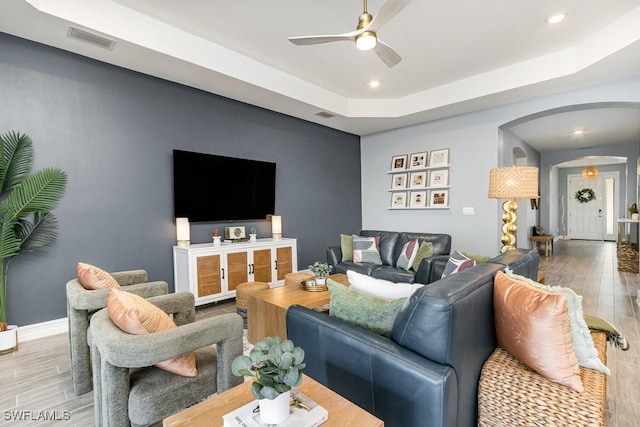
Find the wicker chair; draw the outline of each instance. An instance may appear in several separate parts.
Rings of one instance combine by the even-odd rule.
[[[86,290],[76,278],[66,284],[67,305],[70,351],[70,366],[75,394],[80,395],[91,391],[91,364],[89,347],[87,341],[87,330],[89,326],[89,319],[94,312],[106,306],[109,289],[99,290]],[[110,273],[125,291],[139,295],[145,298],[168,294],[168,284],[163,281],[147,282],[147,272],[143,270],[126,271]]]
[[[478,427],[524,426],[563,426],[576,425],[605,427],[606,384],[607,375],[588,368],[580,368],[580,378],[585,389],[583,393],[578,393],[567,387],[549,381],[505,351],[498,347],[484,365],[479,384],[478,406],[479,410]],[[606,334],[602,332],[591,332],[600,359],[606,364]]]
[[[227,313],[196,321],[195,314],[194,296],[189,291],[149,298],[149,301],[172,316],[178,327],[164,331],[141,335],[133,335],[122,331],[111,321],[105,308],[94,314],[89,330],[89,342],[91,346],[94,386],[95,426],[139,426],[153,424],[178,411],[194,404],[214,393],[223,391],[241,383],[243,378],[232,375],[231,365],[234,358],[242,354],[242,320],[236,313]],[[195,350],[198,373],[197,377],[184,377],[163,370],[152,365],[181,355]]]

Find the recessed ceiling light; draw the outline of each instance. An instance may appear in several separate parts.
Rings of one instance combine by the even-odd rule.
[[[373,89],[378,88],[380,85],[380,81],[376,80],[371,80],[369,83],[369,87]]]
[[[547,23],[552,24],[556,24],[561,22],[566,18],[566,14],[562,13],[557,13],[553,15],[552,15],[548,18],[547,19]]]
[[[572,133],[575,135],[580,135],[584,133],[584,130],[580,129],[576,130]]]

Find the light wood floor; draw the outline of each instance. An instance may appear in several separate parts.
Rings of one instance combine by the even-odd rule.
[[[583,241],[558,241],[555,246],[555,255],[541,258],[541,269],[546,271],[546,284],[568,286],[584,296],[583,304],[586,314],[595,314],[612,322],[626,335],[631,344],[631,349],[625,352],[609,347],[608,352],[608,365],[613,372],[608,381],[607,404],[607,426],[618,427],[635,426],[640,425],[640,310],[635,298],[640,287],[640,278],[638,274],[617,272],[615,244]],[[93,392],[77,397],[73,394],[68,361],[68,343],[66,333],[23,343],[16,353],[0,356],[0,426],[40,426],[44,425],[85,427],[93,425]],[[202,308],[198,312],[198,317],[206,317],[225,312],[235,312],[235,303],[231,301]],[[19,421],[10,418],[13,411],[22,411],[22,415],[38,416],[43,411],[67,420],[51,421],[41,420]]]

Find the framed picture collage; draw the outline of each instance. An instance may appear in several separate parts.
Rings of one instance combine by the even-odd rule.
[[[445,209],[449,207],[449,169],[449,148],[392,156],[391,167],[387,173],[391,175],[391,185],[389,190],[391,194],[390,209]]]

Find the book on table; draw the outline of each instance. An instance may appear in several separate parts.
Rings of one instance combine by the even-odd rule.
[[[290,416],[284,421],[276,425],[278,427],[313,427],[318,426],[328,419],[328,411],[306,395],[292,388],[291,393],[291,397]],[[263,422],[260,417],[258,399],[253,401],[223,416],[224,427],[262,427],[273,426]]]

